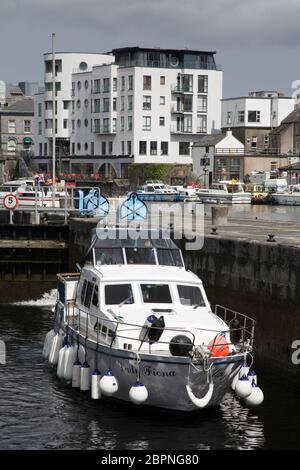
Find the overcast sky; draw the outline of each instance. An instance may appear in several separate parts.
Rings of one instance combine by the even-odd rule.
[[[223,69],[223,93],[225,97],[244,94],[251,90],[266,89],[283,91],[287,94],[293,93],[292,82],[300,79],[300,4],[298,0],[182,0],[77,0],[1,0],[0,13],[0,79],[16,83],[20,81],[43,81],[43,71],[42,54],[51,50],[51,33],[56,32],[56,48],[61,51],[92,52],[105,52],[117,47],[132,46],[183,48],[217,50],[216,61]]]

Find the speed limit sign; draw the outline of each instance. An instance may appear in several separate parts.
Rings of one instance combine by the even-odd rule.
[[[12,210],[16,209],[16,206],[17,208],[19,202],[17,197],[13,194],[7,194],[3,199],[3,205],[5,209]]]

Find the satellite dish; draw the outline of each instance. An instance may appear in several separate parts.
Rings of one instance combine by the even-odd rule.
[[[173,67],[177,67],[179,64],[179,60],[176,56],[172,55],[170,61],[170,65]]]

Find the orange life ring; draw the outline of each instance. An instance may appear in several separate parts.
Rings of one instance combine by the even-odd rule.
[[[227,340],[224,334],[222,333],[221,333],[217,335],[208,343],[208,348],[211,353],[212,356],[216,357],[227,356],[229,353],[229,345]]]

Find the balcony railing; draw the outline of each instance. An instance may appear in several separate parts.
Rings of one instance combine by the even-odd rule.
[[[215,148],[215,154],[219,155],[221,154],[240,155],[251,154],[258,155],[256,154],[273,155],[279,155],[280,153],[280,149],[276,148],[269,148],[265,147],[267,148],[251,148],[247,149],[239,148]]]
[[[176,124],[175,126],[170,126],[170,132],[174,134],[183,134],[181,133],[188,134],[193,134],[192,128],[179,127],[178,128]]]
[[[193,89],[188,89],[182,85],[177,84],[175,85],[171,85],[171,92],[176,93],[193,93]]]

